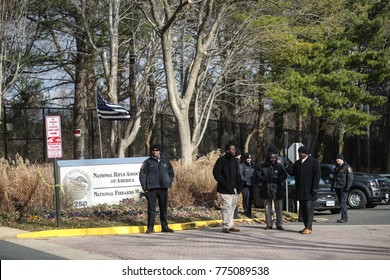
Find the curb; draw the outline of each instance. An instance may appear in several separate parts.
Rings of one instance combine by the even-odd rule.
[[[96,228],[72,229],[67,229],[49,230],[33,232],[21,233],[16,235],[17,238],[36,238],[59,237],[82,236],[111,235],[130,234],[146,233],[147,229],[147,226],[122,226],[120,227]],[[204,227],[217,226],[221,224],[223,220],[210,220],[208,221],[200,221],[184,223],[169,224],[169,227],[175,231],[195,229]],[[161,232],[161,225],[156,225],[154,229],[156,233]],[[238,219],[235,221],[258,221],[258,219]]]

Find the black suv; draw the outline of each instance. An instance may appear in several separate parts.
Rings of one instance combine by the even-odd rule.
[[[389,195],[390,183],[383,177],[379,175],[366,173],[354,172],[354,176],[352,185],[349,192],[348,199],[348,205],[352,208],[358,209],[366,207],[367,208],[373,208],[380,204],[386,204],[389,200]],[[324,181],[328,183],[332,181],[335,164],[320,164],[321,168],[321,176]]]

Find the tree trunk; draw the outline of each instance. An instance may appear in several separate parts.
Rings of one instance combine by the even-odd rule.
[[[216,8],[214,0],[207,0],[196,3],[198,9],[197,12],[197,32],[194,47],[194,56],[192,60],[188,65],[191,65],[186,83],[185,93],[180,94],[176,82],[175,68],[173,63],[172,36],[172,29],[177,19],[187,5],[192,4],[192,1],[181,1],[176,5],[169,5],[167,1],[162,5],[154,0],[149,0],[152,16],[148,19],[156,30],[158,30],[161,40],[165,76],[168,95],[172,111],[178,123],[178,128],[180,137],[181,153],[181,163],[185,166],[192,163],[192,153],[200,143],[200,139],[196,139],[197,131],[199,129],[200,136],[205,131],[205,125],[203,131],[196,127],[194,129],[194,135],[191,135],[191,129],[189,117],[190,104],[193,99],[196,88],[200,70],[207,51],[215,37],[223,16],[225,14],[228,4],[222,1],[220,7]],[[214,99],[209,102],[211,106]],[[207,120],[202,124],[207,125]]]
[[[385,151],[387,152],[386,155],[386,167],[385,171],[386,173],[390,173],[390,136],[389,138],[390,132],[390,114],[389,116],[390,108],[390,103],[388,100],[387,104],[386,108],[387,108],[386,112],[388,113],[387,115],[383,116],[383,118],[387,118],[386,125],[384,128],[385,132],[385,136],[386,135],[388,136],[383,138],[386,139],[387,139],[385,144],[386,146],[386,147]],[[390,94],[388,98],[390,99]]]
[[[242,152],[246,153],[249,152],[249,145],[252,138],[255,133],[258,132],[258,128],[255,124],[252,131],[248,134],[245,140],[244,145],[244,151]]]
[[[321,118],[319,118],[318,123],[318,140],[317,138],[318,144],[318,155],[317,157],[318,161],[322,162],[324,159],[324,144],[325,128],[325,120],[324,120]]]
[[[344,122],[340,121],[338,125],[338,153],[343,153],[344,147],[344,138],[346,131],[346,126]]]
[[[258,126],[257,129],[257,135],[256,156],[256,166],[258,166],[263,162],[264,158],[265,143],[264,139],[265,123],[265,113],[264,106],[262,101],[263,97],[262,98],[262,93],[263,92],[259,91],[259,100],[261,100],[259,103],[258,113],[256,122]]]
[[[303,140],[303,135],[302,137],[303,129],[303,118],[301,113],[300,110],[297,110],[296,114],[297,114],[296,124],[296,128],[298,133],[298,139],[295,141],[302,142]],[[306,143],[302,143],[306,146],[308,144]]]
[[[147,126],[145,132],[145,155],[148,155],[150,152],[150,148],[151,142],[153,135],[154,129],[156,128],[157,120],[157,112],[156,91],[156,83],[155,79],[152,74],[148,79],[149,93],[149,104],[148,111],[149,117],[147,121]]]
[[[180,136],[181,156],[181,163],[183,166],[187,166],[191,164],[193,159],[192,158],[193,148],[191,142],[191,137],[190,126],[188,121],[185,121],[186,119],[188,120],[188,114],[187,116],[183,116],[183,118],[182,119],[178,119],[178,127]]]
[[[274,131],[275,139],[274,143],[276,147],[280,150],[280,147],[284,147],[284,114],[282,113],[274,112]]]
[[[192,153],[193,149],[191,141],[191,131],[189,121],[189,103],[193,95],[195,80],[192,81],[187,88],[186,98],[180,98],[175,78],[171,50],[172,52],[171,29],[167,29],[162,36],[162,45],[164,61],[164,68],[171,107],[178,123],[178,128],[180,137],[181,153],[181,165],[186,166],[192,163]],[[198,61],[193,66],[192,76],[193,76],[199,72],[200,65],[202,57],[198,57]],[[196,80],[196,76],[191,78]]]
[[[4,96],[3,89],[3,57],[5,57],[4,54],[4,45],[3,40],[0,39],[0,125],[2,125],[3,119],[3,111],[2,113],[3,105],[3,94]],[[1,35],[0,33],[0,37],[1,39]],[[0,23],[1,25],[1,21]],[[1,29],[0,31],[1,33]]]
[[[74,113],[74,128],[81,129],[81,137],[74,137],[74,159],[82,159],[90,157],[90,151],[85,149],[89,146],[89,130],[91,129],[88,110],[88,95],[90,91],[91,84],[88,82],[91,74],[91,71],[94,59],[89,50],[86,43],[86,34],[79,34],[76,37],[77,55],[75,63],[75,90]]]

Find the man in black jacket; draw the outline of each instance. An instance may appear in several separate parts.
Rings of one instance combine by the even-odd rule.
[[[255,218],[252,214],[253,191],[253,187],[252,185],[254,173],[254,167],[252,163],[252,155],[249,153],[244,153],[243,157],[242,158],[242,163],[240,163],[240,170],[241,178],[243,182],[242,191],[242,202],[244,210],[244,214],[249,218]]]
[[[173,232],[173,230],[168,227],[167,218],[168,194],[168,188],[170,188],[172,184],[174,176],[174,170],[169,160],[165,157],[161,155],[161,144],[154,144],[151,148],[151,156],[143,162],[140,172],[139,177],[140,182],[148,203],[148,212],[147,233],[154,233],[154,228],[156,209],[156,200],[158,200],[162,232]]]
[[[338,223],[345,223],[348,221],[347,202],[348,193],[353,181],[353,174],[352,170],[350,166],[344,159],[343,153],[336,156],[336,162],[337,164],[334,171],[331,189],[333,193],[334,189],[341,207],[341,219],[337,220]]]
[[[223,226],[222,232],[226,233],[235,232],[239,232],[240,230],[233,227],[234,223],[234,211],[237,205],[238,194],[239,194],[241,190],[242,184],[241,178],[239,170],[239,164],[235,157],[236,150],[236,146],[233,144],[227,144],[225,147],[225,154],[217,160],[213,169],[213,175],[217,183],[217,191],[219,194],[222,202],[221,209],[223,223],[222,228]]]
[[[266,224],[266,229],[272,229],[273,225],[272,214],[272,204],[274,204],[276,216],[276,230],[283,230],[283,211],[283,199],[285,196],[285,181],[287,178],[287,173],[285,169],[282,165],[278,163],[278,155],[272,152],[269,152],[265,161],[256,171],[255,175],[260,183],[260,190],[259,195],[264,201]]]
[[[318,162],[315,158],[310,156],[308,148],[302,145],[298,150],[299,160],[296,161],[293,166],[289,166],[287,170],[291,176],[295,176],[296,192],[296,196],[299,201],[301,210],[302,217],[305,227],[300,233],[305,234],[312,234],[312,227],[314,216],[315,201],[317,200],[317,192],[321,175],[320,167]]]

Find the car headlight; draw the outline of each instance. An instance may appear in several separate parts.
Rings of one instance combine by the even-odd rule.
[[[370,188],[374,187],[377,188],[377,186],[376,182],[372,181],[371,181],[367,183],[368,187],[372,187]]]

